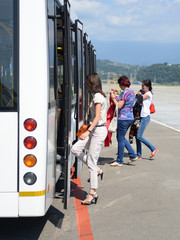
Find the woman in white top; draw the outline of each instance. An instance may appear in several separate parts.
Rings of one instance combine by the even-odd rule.
[[[140,125],[137,136],[136,140],[137,146],[137,153],[138,159],[141,159],[142,157],[142,148],[141,143],[143,143],[151,150],[151,154],[150,158],[153,158],[154,156],[158,151],[158,149],[153,146],[148,140],[143,137],[143,134],[146,128],[150,121],[150,105],[152,101],[152,86],[151,81],[147,79],[142,81],[142,85],[143,103],[141,113],[141,120]]]
[[[103,143],[107,135],[106,122],[107,107],[106,96],[102,89],[102,85],[100,77],[97,73],[92,73],[87,76],[86,85],[88,91],[92,92],[93,96],[93,101],[90,107],[90,115],[91,117],[89,126],[88,131],[81,135],[80,139],[73,146],[71,150],[74,155],[88,166],[90,179],[90,188],[89,193],[84,201],[82,201],[82,204],[89,205],[93,202],[97,202],[98,197],[96,192],[98,187],[98,175],[101,175],[101,180],[103,175],[102,170],[97,167],[98,160]],[[83,152],[85,149],[89,149],[88,153]]]

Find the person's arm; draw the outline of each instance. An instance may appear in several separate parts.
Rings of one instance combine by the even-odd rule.
[[[125,102],[125,100],[123,100],[117,101],[116,99],[116,95],[113,93],[111,93],[111,98],[115,105],[119,104],[118,105],[118,109],[120,109],[124,106]]]
[[[89,128],[88,127],[88,131],[87,131],[80,136],[80,139],[85,139],[91,132],[97,124],[100,119],[101,113],[101,105],[100,103],[96,103],[95,106],[95,117],[92,122]]]
[[[145,93],[143,96],[143,100],[150,98],[150,96],[149,95]]]
[[[147,99],[150,97],[147,93],[144,94],[142,93],[142,90],[139,91],[137,92],[137,96],[139,94],[143,96],[143,100]],[[142,94],[143,94],[143,95]]]

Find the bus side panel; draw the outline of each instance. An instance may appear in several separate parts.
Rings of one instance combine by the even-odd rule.
[[[3,112],[4,113],[0,113],[0,162],[1,166],[0,168],[1,172],[0,177],[0,192],[17,192],[17,174],[18,170],[17,163],[18,159],[17,152],[18,147],[17,144],[18,136],[17,134],[18,130],[17,117],[17,113]]]
[[[0,216],[3,217],[18,217],[18,193],[0,193]]]
[[[56,111],[57,113],[56,107],[49,109],[49,119],[48,138],[48,152],[47,171],[47,175],[46,190],[47,188],[46,195],[46,211],[49,207],[51,203],[52,205],[54,194],[55,196],[55,187],[56,175],[55,177],[56,169],[56,138],[57,140],[56,133]]]
[[[20,0],[20,9],[19,13],[20,17],[20,28],[19,33],[20,47],[19,60],[20,58],[19,77],[20,75],[19,82],[19,136],[19,216],[38,216],[46,213],[45,209],[46,179],[47,149],[48,117],[49,83],[49,73],[48,52],[47,17],[47,8],[45,0]],[[29,118],[33,118],[37,123],[37,128],[31,132],[27,131],[24,127],[24,121]],[[24,161],[24,157],[29,154],[33,154],[37,159],[36,165],[32,167],[25,166]],[[37,141],[36,147],[32,149],[27,149],[24,145],[24,139],[29,136],[34,137]],[[37,179],[35,183],[31,185],[25,184],[24,177],[27,172],[30,172],[36,175]]]

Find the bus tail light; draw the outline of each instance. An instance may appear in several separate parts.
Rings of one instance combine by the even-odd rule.
[[[37,161],[36,157],[34,155],[30,154],[28,156],[27,154],[24,158],[24,163],[27,167],[31,167],[35,166],[35,165]]]
[[[24,126],[27,131],[34,131],[36,129],[37,125],[36,121],[34,119],[30,118],[26,120],[25,119]]]
[[[37,143],[36,139],[34,137],[28,136],[30,137],[25,138],[24,143],[25,147],[29,149],[32,149],[36,147]]]
[[[37,176],[32,172],[28,172],[24,175],[23,179],[24,177],[24,182],[28,185],[32,185],[36,182],[37,178]]]

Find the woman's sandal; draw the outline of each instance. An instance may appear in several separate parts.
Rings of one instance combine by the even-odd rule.
[[[103,175],[104,173],[102,169],[99,169],[97,172],[97,176],[99,177],[100,175],[102,181],[103,179]],[[90,178],[86,181],[89,182],[90,182]]]
[[[95,194],[88,193],[90,194],[87,194],[92,196],[92,199],[88,201],[86,199],[80,203],[83,205],[91,205],[92,203],[96,204],[98,199],[98,196],[95,192]]]
[[[99,169],[98,174],[99,177],[100,175],[101,179],[102,181],[103,179],[103,175],[104,173],[102,169]]]

